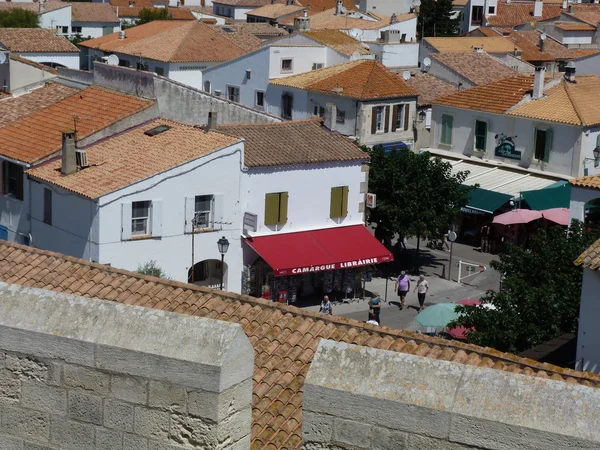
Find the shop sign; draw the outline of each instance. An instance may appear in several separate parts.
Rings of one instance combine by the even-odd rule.
[[[475,215],[480,215],[485,216],[491,214],[491,213],[467,207],[461,207],[461,212],[462,212]]]
[[[516,150],[514,141],[512,137],[507,136],[503,134],[499,134],[501,135],[496,135],[497,146],[495,148],[495,155],[498,157],[517,160],[521,160],[522,152],[517,150]]]
[[[300,267],[289,269],[283,269],[274,271],[276,276],[295,275],[340,269],[347,269],[359,267],[367,265],[391,261],[391,257],[385,256],[381,258],[377,257],[348,261],[340,263],[325,264],[312,266]]]
[[[371,193],[367,193],[366,198],[366,205],[367,207],[372,209],[376,207],[376,194]]]
[[[257,230],[257,215],[252,213],[246,212],[244,213],[243,222],[243,229],[249,231],[256,232]]]

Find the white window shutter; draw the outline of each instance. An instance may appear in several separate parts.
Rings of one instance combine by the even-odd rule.
[[[195,197],[190,197],[185,199],[185,226],[184,233],[191,233],[193,230],[193,221],[195,213]]]
[[[162,200],[152,200],[151,211],[151,233],[153,237],[160,237],[162,234]]]
[[[224,228],[223,224],[224,218],[224,196],[221,194],[215,194],[213,198],[213,203],[214,207],[213,212],[213,219],[214,223],[213,227],[216,231]]]
[[[132,203],[122,203],[122,221],[121,228],[122,226],[121,237],[122,240],[127,240],[131,239],[132,223]]]

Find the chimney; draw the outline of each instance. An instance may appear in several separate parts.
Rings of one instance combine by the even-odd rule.
[[[537,0],[534,2],[534,6],[533,17],[537,18],[541,18],[543,14],[543,0]]]
[[[331,103],[327,103],[326,106],[324,118],[324,126],[330,130],[335,132],[337,120],[337,109],[335,104]]]
[[[45,11],[45,0],[39,0],[39,13],[44,13]]]
[[[214,130],[217,128],[218,114],[217,112],[211,111],[210,110],[208,117],[208,129],[210,130]]]
[[[119,30],[119,39],[124,39],[126,38],[126,34],[125,30],[121,30],[120,32]]]
[[[298,17],[294,18],[294,30],[297,31],[310,31],[310,19],[308,16],[308,11],[306,8],[302,17]]]
[[[61,173],[64,175],[69,175],[77,171],[76,150],[75,139],[76,131],[62,131],[62,146],[61,157],[62,155]]]
[[[338,16],[338,15],[342,15],[344,11],[343,2],[343,0],[337,0],[335,15]]]
[[[574,83],[576,82],[576,76],[575,78],[576,71],[576,67],[574,62],[573,61],[569,61],[566,65],[564,79],[569,82]]]
[[[545,76],[545,68],[540,66],[536,66],[535,69],[532,99],[539,99],[543,97],[544,90]]]
[[[540,35],[539,42],[540,53],[544,53],[545,47],[545,42],[547,37],[545,33],[543,31]]]

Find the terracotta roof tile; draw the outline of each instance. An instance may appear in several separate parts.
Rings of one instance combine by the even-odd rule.
[[[222,132],[232,136],[245,139],[244,153],[245,157],[245,165],[249,167],[277,166],[338,161],[359,161],[368,159],[368,155],[360,150],[355,144],[342,135],[323,128],[317,120],[309,120],[307,121],[294,121],[277,123],[242,125],[225,125],[218,128]]]
[[[475,47],[482,47],[485,52],[490,53],[513,53],[515,46],[511,41],[501,36],[485,37],[477,37],[470,36],[466,37],[429,37],[424,39],[427,43],[441,53],[458,52],[462,53],[473,52]]]
[[[320,12],[314,9],[309,9],[308,14],[310,18],[310,24],[311,30],[329,29],[338,30],[360,29],[361,30],[376,30],[390,25],[390,16],[372,15],[370,20],[348,17],[345,15],[335,15],[335,8],[331,8]],[[414,13],[407,13],[405,14],[397,14],[396,19],[399,23],[416,18]],[[288,18],[281,21],[280,24],[292,26],[294,22],[294,18]]]
[[[515,76],[517,77],[508,78],[486,85],[478,86],[436,99],[433,103],[441,105],[471,110],[474,110],[502,114],[522,100],[525,95],[533,89],[533,76]]]
[[[304,35],[345,55],[350,56],[357,52],[361,55],[366,55],[371,54],[371,51],[360,42],[342,31],[336,30],[313,30],[309,31],[303,32]]]
[[[71,292],[74,287],[69,278],[60,278],[61,271],[70,266],[69,273],[75,268],[79,278],[87,280],[86,292],[90,292],[94,283],[89,280],[101,274],[105,276],[96,284],[116,290],[119,285],[129,293],[126,303],[139,305],[150,304],[150,287],[162,287],[161,293],[165,298],[161,305],[164,310],[173,311],[174,305],[168,300],[180,296],[182,291],[188,293],[190,304],[204,304],[208,298],[215,298],[220,308],[229,304],[241,305],[234,314],[225,320],[242,324],[248,335],[258,328],[265,329],[283,326],[287,337],[282,346],[271,346],[273,333],[265,332],[261,338],[250,338],[256,348],[264,348],[269,350],[257,352],[255,359],[251,448],[261,450],[269,448],[295,450],[301,448],[302,396],[304,381],[320,339],[327,338],[350,342],[358,338],[365,345],[395,351],[410,352],[434,358],[481,366],[509,372],[527,373],[533,376],[600,387],[600,375],[561,368],[500,352],[454,341],[450,341],[383,327],[375,328],[354,320],[327,316],[272,302],[234,294],[215,292],[210,289],[137,274],[82,260],[15,244],[0,242],[0,281],[13,281],[13,273],[21,273],[18,283],[63,292]],[[34,277],[33,262],[38,270],[53,268],[54,277],[50,277],[48,286]],[[265,368],[274,356],[285,357],[287,363]],[[247,320],[249,311],[263,312],[256,317],[252,327]],[[214,310],[203,309],[198,315],[208,317]],[[290,319],[286,322],[269,320],[275,317]],[[95,291],[99,297],[105,290]],[[298,347],[300,340],[306,348]],[[115,301],[124,302],[119,296]],[[142,289],[147,293],[139,294]]]
[[[127,7],[131,6],[136,7],[143,7],[150,8],[154,7],[154,3],[164,3],[168,5],[169,0],[109,0],[110,5],[112,6]]]
[[[573,12],[564,12],[565,15],[573,17],[576,19],[586,23],[596,29],[598,22],[600,22],[600,5],[592,3],[587,4],[572,4]],[[571,25],[576,25],[578,24],[568,23]]]
[[[276,3],[272,4],[270,3],[265,5],[247,12],[246,15],[256,16],[265,18],[274,19],[302,12],[305,8],[303,6],[295,5],[288,5],[284,3]]]
[[[91,22],[114,23],[118,23],[119,21],[115,12],[109,3],[76,2],[71,3],[72,11],[72,22]]]
[[[577,55],[577,58],[587,57],[588,56],[595,55],[596,53],[600,53],[600,49],[573,49]]]
[[[298,3],[303,6],[308,8],[312,11],[322,11],[330,9],[335,8],[337,4],[337,0],[297,0]],[[348,10],[352,10],[356,9],[354,0],[343,0],[343,6]]]
[[[133,7],[112,7],[116,15],[117,11],[120,18],[137,18],[142,9],[147,9],[151,11],[155,11],[162,8],[135,6]],[[167,7],[171,20],[195,20],[195,16],[187,9],[171,7]]]
[[[9,98],[0,102],[0,127],[21,119],[28,115],[41,110],[46,107],[54,104],[79,91],[80,90],[57,83],[50,82],[39,88],[18,96]]]
[[[234,32],[243,33],[255,36],[255,37],[266,36],[271,36],[276,37],[290,34],[285,29],[276,27],[264,22],[251,23],[236,21],[230,24],[229,23],[224,26],[220,26],[221,29],[228,28]]]
[[[70,5],[69,3],[57,0],[46,0],[44,3],[44,11],[40,12],[39,2],[0,2],[0,11],[15,9],[22,9],[35,12],[41,14],[68,7]]]
[[[79,49],[63,36],[57,36],[54,30],[39,28],[0,28],[0,44],[11,52],[24,53],[79,53]]]
[[[418,94],[393,72],[375,60],[358,60],[287,77],[271,79],[270,84],[284,86],[342,96],[362,100],[414,96]]]
[[[574,23],[560,23],[555,25],[556,28],[567,31],[595,31],[596,27],[588,24]],[[600,14],[597,16],[600,17]]]
[[[254,7],[256,8],[271,4],[271,0],[216,0],[212,2],[215,3],[229,6],[246,7]],[[282,0],[279,0],[278,3],[286,3]]]
[[[412,73],[410,79],[406,83],[418,93],[418,97],[417,102],[418,106],[430,106],[434,100],[441,97],[449,95],[457,91],[457,87],[447,82],[433,76],[427,73],[420,72],[416,73]]]
[[[99,87],[91,87],[67,97],[39,111],[29,114],[17,121],[12,122],[0,129],[0,141],[4,144],[0,150],[1,155],[31,164],[51,156],[61,149],[62,138],[61,131],[74,128],[74,114],[81,118],[77,123],[78,139],[86,137],[124,118],[150,107],[155,102],[116,93]]]
[[[561,14],[561,4],[544,4],[541,17],[533,17],[534,1],[520,2],[514,1],[510,3],[504,2],[498,2],[496,15],[492,16],[485,16],[485,21],[487,26],[500,27],[514,27],[528,23],[559,17]]]
[[[600,270],[600,239],[598,239],[579,256],[575,262],[576,265],[591,269],[596,271]],[[594,180],[595,187],[600,187],[600,180]],[[572,180],[572,184],[577,185],[573,182],[582,179],[578,179],[576,180]],[[584,177],[587,178],[594,178],[592,177]]]
[[[116,52],[154,60],[169,62],[214,62],[227,61],[244,55],[247,51],[222,31],[216,28],[194,20],[186,21],[155,21],[127,29],[125,39],[119,39],[119,33],[114,33],[101,37],[82,42],[80,46],[102,50],[106,52]],[[255,45],[261,45],[258,41]]]
[[[513,77],[517,75],[517,72],[504,64],[485,53],[471,52],[467,53],[435,53],[429,54],[432,58],[458,74],[464,77],[476,85],[488,84],[508,77]]]
[[[547,61],[566,60],[575,58],[577,55],[575,51],[567,48],[558,42],[551,38],[547,38],[544,43],[544,50],[542,53],[540,46],[540,32],[536,31],[511,31],[509,38],[513,40],[518,48],[522,50],[522,59],[526,61],[536,61],[534,62]]]

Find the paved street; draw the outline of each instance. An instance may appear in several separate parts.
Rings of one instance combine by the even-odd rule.
[[[469,246],[461,244],[454,244],[453,250],[452,281],[442,278],[442,274],[448,277],[448,265],[449,253],[430,249],[425,247],[425,241],[421,241],[421,269],[430,285],[425,305],[447,302],[452,302],[467,298],[479,298],[488,290],[498,290],[500,277],[498,272],[490,268],[490,261],[498,257],[494,255],[483,254]],[[381,321],[383,325],[393,328],[416,331],[421,327],[414,319],[417,313],[418,303],[416,293],[412,293],[418,276],[411,273],[411,291],[407,297],[404,310],[399,309],[399,299],[394,290],[395,279],[396,273],[389,275],[387,286],[387,301],[383,306],[381,312]],[[365,300],[346,304],[339,304],[334,307],[334,314],[366,322],[368,314],[368,307]],[[466,279],[459,285],[457,281],[459,261],[486,266],[487,270]],[[416,238],[408,242],[407,249],[396,262],[396,271],[407,270],[412,266],[412,262],[416,256]],[[377,292],[384,300],[386,291],[386,277],[378,277],[366,283],[366,290],[370,292]],[[320,306],[311,306],[306,308],[317,312]]]

